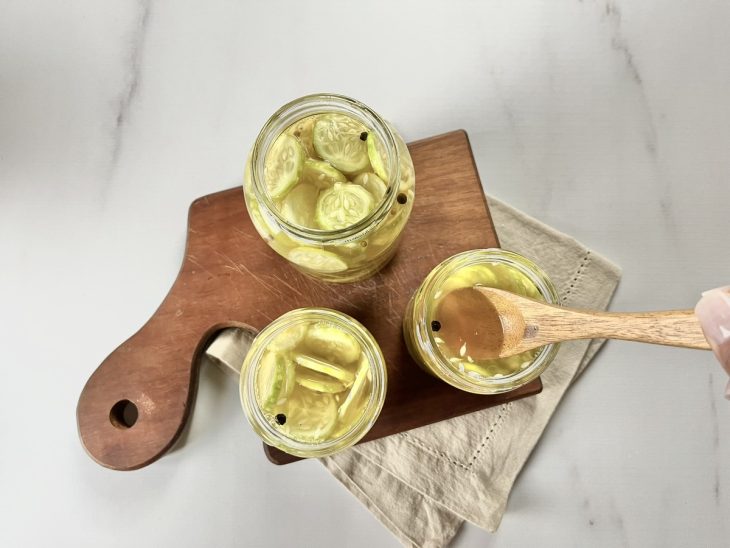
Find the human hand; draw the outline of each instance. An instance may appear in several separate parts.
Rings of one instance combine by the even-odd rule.
[[[726,371],[730,376],[730,286],[704,292],[694,311],[698,317],[704,333],[716,356]],[[725,397],[730,400],[730,381],[726,388]]]

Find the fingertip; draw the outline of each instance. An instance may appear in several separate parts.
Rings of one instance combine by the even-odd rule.
[[[695,312],[705,336],[723,367],[730,375],[730,287],[724,287],[704,292],[702,297],[695,307]]]

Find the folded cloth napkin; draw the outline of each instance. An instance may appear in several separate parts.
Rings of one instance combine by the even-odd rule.
[[[321,460],[330,472],[368,508],[405,546],[438,547],[448,544],[465,519],[490,531],[498,529],[513,483],[537,442],[566,389],[591,360],[603,342],[595,340],[563,343],[553,363],[542,376],[544,390],[539,395],[359,445]],[[488,202],[502,247],[529,257],[544,269],[557,287],[562,305],[591,309],[606,309],[620,278],[619,268],[571,238],[491,197]],[[246,335],[224,332],[207,351],[207,356],[235,370],[239,367],[248,345]]]

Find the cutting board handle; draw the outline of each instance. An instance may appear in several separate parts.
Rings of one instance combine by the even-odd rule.
[[[111,353],[89,378],[80,396],[77,408],[77,423],[82,444],[90,456],[101,465],[118,470],[131,470],[146,466],[164,454],[178,438],[189,416],[197,387],[197,357],[204,344],[215,332],[214,328],[194,339],[197,343],[191,344],[192,337],[176,336],[184,326],[171,324],[160,319],[167,316],[164,303],[145,326]]]
[[[114,470],[134,470],[154,462],[172,447],[183,431],[192,410],[197,389],[199,356],[218,332],[229,327],[253,328],[235,319],[219,321],[234,315],[247,318],[251,310],[242,303],[233,311],[226,312],[209,305],[200,286],[209,283],[212,278],[209,271],[201,267],[196,254],[206,240],[201,236],[200,215],[210,207],[209,196],[195,199],[189,208],[187,238],[183,264],[173,285],[161,305],[143,327],[111,353],[98,367],[84,386],[77,405],[77,422],[80,439],[86,451],[98,463]],[[199,291],[202,298],[190,299],[189,293]]]

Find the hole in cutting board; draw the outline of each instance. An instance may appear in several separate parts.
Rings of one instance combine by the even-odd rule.
[[[136,422],[138,418],[138,410],[136,405],[127,399],[118,401],[111,409],[110,414],[110,422],[116,427],[122,429],[127,429],[133,426]]]
[[[404,193],[401,193],[397,195],[397,202],[402,205],[407,203],[408,198],[407,197]]]

